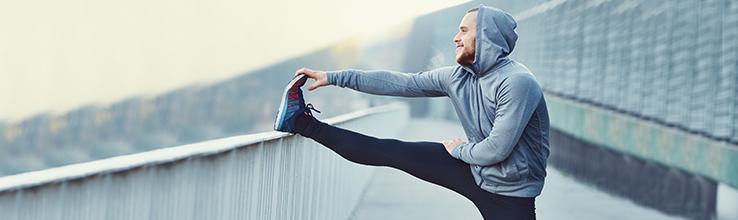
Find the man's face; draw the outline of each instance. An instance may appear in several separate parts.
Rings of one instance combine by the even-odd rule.
[[[474,11],[466,14],[463,18],[459,26],[459,32],[455,36],[453,40],[456,46],[456,62],[460,64],[473,64],[475,55],[476,35],[476,25],[477,23],[476,18],[478,12]]]

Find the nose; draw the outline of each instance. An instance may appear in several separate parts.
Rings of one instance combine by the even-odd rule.
[[[453,41],[455,44],[459,44],[461,40],[459,36],[459,33],[458,33],[454,36]]]

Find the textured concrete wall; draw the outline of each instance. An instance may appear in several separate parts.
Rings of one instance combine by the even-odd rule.
[[[528,66],[534,72],[544,88],[549,92],[624,113],[720,141],[738,142],[738,79],[738,2],[726,0],[642,1],[614,1],[558,0],[517,15],[519,39],[513,56]]]
[[[618,152],[609,148],[586,142],[554,128],[551,133],[551,155],[549,161],[552,166],[576,178],[582,182],[591,184],[600,189],[619,196],[625,197],[641,205],[654,208],[665,213],[682,216],[692,219],[711,219],[716,213],[716,182],[694,174]]]

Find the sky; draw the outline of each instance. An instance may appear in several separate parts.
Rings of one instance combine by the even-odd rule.
[[[60,114],[81,106],[91,104],[103,106],[133,96],[151,96],[192,84],[203,84],[225,79],[261,67],[322,48],[341,40],[356,36],[365,36],[385,31],[396,25],[409,21],[416,16],[465,2],[461,0],[422,1],[418,0],[375,0],[255,1],[219,0],[209,1],[179,0],[133,0],[121,1],[103,0],[99,1],[79,0],[54,1],[50,0],[0,0],[0,120],[12,123],[40,113]]]

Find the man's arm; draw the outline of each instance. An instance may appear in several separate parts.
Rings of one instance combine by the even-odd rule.
[[[473,165],[488,166],[498,163],[506,159],[512,152],[540,101],[543,95],[540,87],[532,77],[523,75],[517,75],[506,79],[501,85],[497,94],[498,104],[494,125],[488,137],[477,143],[468,143],[460,144],[451,151],[451,155],[456,158]]]
[[[430,97],[447,96],[447,87],[455,68],[454,66],[450,66],[417,73],[406,73],[382,70],[366,71],[354,69],[324,72],[306,69],[299,69],[296,74],[304,74],[316,80],[317,85],[310,85],[310,90],[327,85],[333,85],[350,88],[354,90],[371,94],[380,95],[411,97]]]

